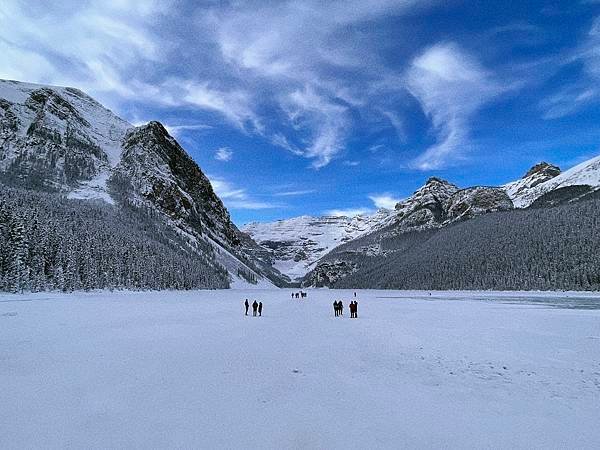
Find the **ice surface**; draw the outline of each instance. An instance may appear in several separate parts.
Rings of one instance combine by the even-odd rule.
[[[309,290],[307,300],[290,300],[290,290],[234,290],[226,291],[0,295],[0,449],[45,448],[531,448],[598,448],[600,433],[600,310],[586,309],[600,306],[598,294],[440,293],[384,291],[358,291],[359,319],[332,318],[331,301],[342,298],[346,306],[352,295],[349,291]],[[264,318],[244,317],[241,309],[244,298],[263,300]]]

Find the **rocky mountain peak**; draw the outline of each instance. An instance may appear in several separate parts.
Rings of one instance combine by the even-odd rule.
[[[434,176],[430,176],[432,177],[429,177],[425,184],[425,186],[429,185],[444,184],[451,184],[446,180]]]
[[[127,194],[135,196],[134,201],[149,202],[176,221],[186,223],[192,230],[211,230],[219,239],[223,239],[231,245],[239,244],[236,227],[231,223],[229,214],[221,201],[215,194],[209,181],[197,164],[171,136],[161,122],[153,121],[147,124],[131,129],[124,138],[122,158],[113,175],[113,185],[119,185],[122,180],[128,180]]]
[[[544,182],[545,181],[559,175],[561,173],[561,169],[557,166],[543,161],[531,167],[523,177],[523,178],[527,178],[536,175],[545,178]]]
[[[526,207],[539,196],[536,192],[541,189],[542,186],[561,175],[561,171],[559,167],[545,162],[540,162],[529,169],[521,179],[505,184],[503,188],[509,196],[516,207]]]

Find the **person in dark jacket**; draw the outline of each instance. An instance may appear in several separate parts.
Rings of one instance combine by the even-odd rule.
[[[258,309],[259,316],[262,317],[262,312],[263,306],[262,302],[259,302]]]
[[[244,304],[245,306],[245,314],[247,317],[249,308],[249,303],[248,299],[246,299]]]
[[[354,318],[357,318],[358,316],[357,309],[358,311],[358,302],[356,301],[354,301]]]
[[[253,312],[253,316],[256,316],[257,314],[258,304],[256,300],[252,303]]]
[[[339,304],[339,315],[342,316],[343,316],[343,302],[340,300],[338,304]]]
[[[338,302],[336,301],[333,302],[334,316],[337,317],[338,315]]]

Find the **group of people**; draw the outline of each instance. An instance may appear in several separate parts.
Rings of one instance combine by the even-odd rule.
[[[252,302],[253,316],[256,317],[257,315],[260,317],[262,316],[262,312],[263,306],[262,302],[257,302],[255,299],[253,303]],[[250,304],[248,299],[246,299],[244,303],[245,309],[245,314],[247,317],[250,305]]]
[[[343,304],[342,300],[338,300],[340,301],[334,301],[333,303],[334,313],[335,317],[343,316],[344,305]],[[349,309],[351,314],[350,318],[358,318],[357,314],[358,302],[356,301],[351,301],[349,305]]]
[[[256,300],[255,299],[251,305],[249,301],[246,297],[244,304],[245,310],[245,315],[248,316],[250,306],[252,306],[252,314],[255,318],[257,315],[262,318],[263,303]],[[335,317],[343,316],[344,306],[342,300],[336,301],[333,302],[334,313]],[[355,299],[349,303],[350,318],[358,318],[358,303]],[[299,293],[292,293],[292,298],[305,298],[307,293],[301,292]],[[302,294],[302,297],[299,297],[298,294]],[[356,298],[356,293],[354,295]]]
[[[297,299],[302,298],[306,298],[307,297],[307,293],[302,291],[294,293],[291,293],[291,297],[292,299],[296,298]]]

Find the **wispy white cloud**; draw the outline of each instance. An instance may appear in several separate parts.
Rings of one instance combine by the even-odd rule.
[[[372,209],[359,207],[358,208],[336,209],[326,210],[323,214],[336,217],[354,217],[360,215],[368,214],[372,212]]]
[[[124,97],[134,96],[135,91],[132,87],[136,78],[131,76],[143,61],[164,62],[163,49],[168,48],[169,42],[156,42],[149,29],[155,16],[161,14],[170,7],[170,1],[125,2],[115,1],[65,2],[48,7],[47,3],[39,4],[16,0],[5,0],[0,6],[0,45],[2,49],[0,60],[0,77],[54,84],[74,85],[100,97],[107,97],[115,93]]]
[[[437,138],[437,143],[429,148],[412,163],[414,167],[421,170],[439,169],[463,157],[469,144],[469,134],[470,122],[474,113],[484,104],[500,93],[503,89],[494,79],[493,75],[482,67],[477,60],[452,43],[441,43],[430,48],[414,59],[407,74],[408,89],[420,103],[424,111],[431,119]]]
[[[227,162],[231,160],[233,156],[233,152],[230,148],[226,147],[221,147],[216,150],[215,155],[215,159],[220,161]]]
[[[216,8],[210,14],[203,14],[200,22],[213,33],[225,61],[247,75],[247,78],[258,79],[279,91],[277,100],[286,113],[293,133],[278,131],[272,140],[276,145],[312,160],[312,167],[319,168],[326,166],[342,152],[353,125],[350,109],[370,108],[376,100],[369,95],[371,83],[385,71],[376,53],[370,50],[368,40],[357,40],[350,30],[354,25],[384,17],[398,17],[427,6],[431,1],[399,0],[334,0],[326,2],[313,0],[237,4]],[[386,115],[380,114],[382,120],[388,121],[401,132],[401,119],[391,110],[386,110]]]
[[[188,80],[170,80],[166,86],[181,90],[181,96],[177,96],[181,103],[186,103],[204,109],[215,111],[223,115],[232,123],[242,130],[245,129],[247,124],[252,125],[253,129],[260,132],[264,129],[260,120],[253,108],[253,100],[251,94],[241,89],[222,90],[211,87],[208,82],[196,82]]]
[[[278,192],[273,195],[280,197],[301,196],[311,194],[316,192],[316,190],[312,189],[309,189],[305,190],[300,190],[288,191]]]
[[[401,201],[401,199],[396,197],[391,194],[387,193],[383,193],[381,194],[374,194],[369,196],[376,208],[393,209],[397,203]]]
[[[254,199],[247,193],[246,189],[236,187],[234,184],[222,178],[218,177],[209,176],[211,184],[215,192],[228,208],[235,209],[241,209],[256,210],[277,208],[282,206],[275,204]]]
[[[287,95],[282,104],[292,124],[312,130],[309,145],[303,148],[297,148],[296,153],[300,153],[306,157],[313,160],[312,166],[317,169],[325,166],[343,149],[345,135],[349,125],[348,112],[347,108],[316,93],[312,88],[307,86],[303,89],[296,90]]]
[[[170,134],[175,137],[178,137],[185,132],[192,131],[200,131],[209,130],[213,128],[211,125],[205,124],[192,124],[182,125],[164,124],[165,127]]]

